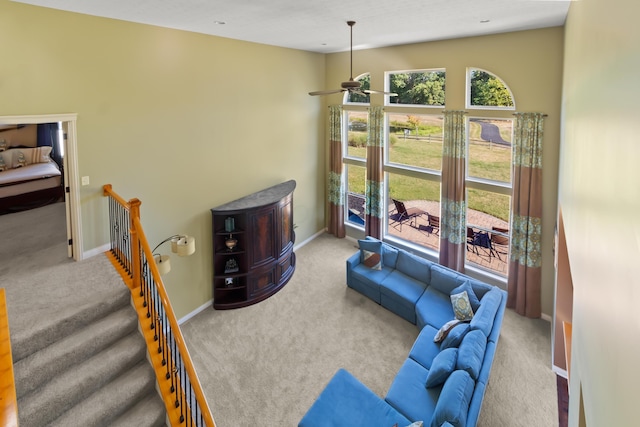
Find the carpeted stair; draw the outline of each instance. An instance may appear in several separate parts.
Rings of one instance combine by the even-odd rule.
[[[39,327],[12,337],[14,368],[20,425],[29,427],[48,426],[124,426],[149,427],[166,425],[166,416],[164,405],[155,388],[155,375],[147,359],[145,342],[138,330],[137,316],[130,302],[129,290],[124,286],[112,298],[85,304],[49,324],[44,318]]]

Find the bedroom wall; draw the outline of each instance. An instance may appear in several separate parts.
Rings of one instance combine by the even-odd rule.
[[[640,180],[638,130],[640,87],[637,82],[640,65],[640,28],[637,23],[640,4],[633,0],[585,0],[571,3],[566,27],[564,72],[563,111],[564,116],[559,200],[563,214],[568,254],[573,284],[573,327],[569,426],[629,426],[638,424],[638,397],[640,393],[640,372],[637,361],[640,354],[640,318],[637,311],[640,304],[638,265],[640,257]]]
[[[554,286],[553,246],[557,207],[557,186],[561,112],[563,44],[563,29],[559,27],[508,33],[482,37],[466,38],[377,49],[357,50],[353,54],[354,77],[367,72],[371,72],[371,87],[380,90],[384,88],[384,71],[438,68],[446,68],[446,109],[465,109],[466,67],[477,67],[494,73],[505,81],[514,95],[517,111],[547,113],[544,130],[543,166],[542,312],[551,318],[553,314]],[[327,55],[327,87],[339,87],[340,82],[348,79],[349,67],[349,56],[348,52]],[[380,94],[372,97],[372,104],[382,104],[383,98]],[[330,103],[341,103],[339,94],[328,99]],[[438,114],[443,108],[426,110]],[[357,48],[357,27],[354,36],[354,44]],[[503,117],[513,117],[511,112],[504,112]]]
[[[295,179],[298,185],[294,195],[294,219],[298,243],[324,228],[324,163],[324,142],[323,99],[309,97],[306,92],[324,86],[325,59],[323,55],[53,10],[0,0],[0,115],[76,113],[79,176],[90,176],[91,185],[80,187],[82,230],[84,251],[99,247],[108,242],[108,210],[100,187],[109,182],[124,199],[139,198],[142,202],[142,223],[152,246],[174,233],[185,233],[197,237],[197,254],[188,258],[174,258],[171,271],[164,279],[178,318],[185,315],[211,299],[211,208],[286,180]]]

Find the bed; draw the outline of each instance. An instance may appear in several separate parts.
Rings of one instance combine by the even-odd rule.
[[[51,147],[47,146],[37,147],[22,147],[3,149],[0,145],[0,214],[44,205],[59,200],[64,194],[63,179],[61,170],[58,166],[50,157]]]

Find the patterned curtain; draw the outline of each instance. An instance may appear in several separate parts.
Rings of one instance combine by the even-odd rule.
[[[345,237],[346,233],[344,222],[344,199],[345,195],[344,182],[342,170],[343,165],[342,160],[342,133],[341,129],[342,111],[342,107],[337,105],[329,106],[330,112],[330,127],[329,131],[330,137],[330,152],[328,185],[329,222],[328,229],[329,233],[333,234],[337,237],[341,238]]]
[[[509,266],[507,306],[522,315],[537,319],[541,314],[541,228],[542,206],[542,147],[544,115],[540,113],[515,113],[516,119],[514,135],[513,165],[514,181],[512,202],[511,249]]]
[[[383,208],[383,117],[383,108],[379,106],[369,107],[369,125],[367,143],[367,168],[366,172],[365,205],[365,234],[377,238],[381,238],[382,232],[382,221],[384,217]]]
[[[463,272],[465,259],[466,233],[465,171],[466,151],[465,142],[466,136],[464,111],[444,111],[444,133],[441,200],[440,241],[439,263],[452,269]]]

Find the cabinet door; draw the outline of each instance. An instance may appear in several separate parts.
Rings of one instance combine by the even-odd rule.
[[[279,250],[280,257],[286,253],[290,249],[293,244],[293,224],[292,205],[291,200],[289,200],[280,207],[280,223]]]
[[[251,244],[249,249],[250,259],[250,269],[255,267],[270,263],[277,259],[276,243],[274,237],[276,230],[276,206],[272,206],[250,214],[251,229],[252,237]]]

